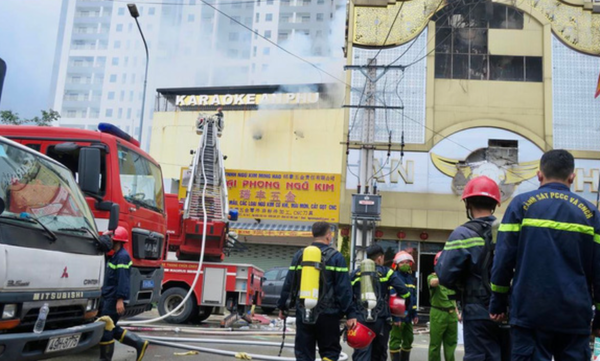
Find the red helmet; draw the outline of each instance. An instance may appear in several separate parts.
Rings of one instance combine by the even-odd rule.
[[[351,330],[347,330],[347,344],[351,347],[355,349],[362,349],[368,347],[375,337],[375,333],[370,329],[362,324],[357,322],[355,327]]]
[[[494,199],[500,206],[501,201],[501,197],[499,188],[496,182],[489,178],[485,176],[480,176],[470,180],[466,185],[463,191],[462,200],[472,197],[477,196],[481,196],[490,198]]]
[[[124,227],[120,226],[118,226],[114,231],[112,238],[113,241],[116,242],[128,243],[129,241],[129,237],[128,232]]]
[[[392,315],[398,317],[404,317],[406,312],[406,303],[405,299],[398,297],[397,294],[392,294],[389,298],[389,304],[390,310]]]
[[[434,266],[437,265],[439,257],[441,256],[442,252],[443,251],[441,251],[437,253],[434,258]]]
[[[414,264],[414,260],[411,254],[405,251],[399,251],[394,257],[394,258],[392,266],[393,269],[396,269],[399,263],[407,260],[411,262],[411,264]]]

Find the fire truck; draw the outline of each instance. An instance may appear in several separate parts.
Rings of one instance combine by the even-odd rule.
[[[196,125],[196,130],[201,137],[190,168],[189,177],[182,177],[182,183],[187,178],[187,194],[183,200],[179,202],[177,195],[167,195],[167,204],[169,243],[176,251],[178,261],[165,261],[163,265],[165,270],[162,292],[158,308],[161,315],[171,311],[181,303],[191,288],[199,265],[198,261],[203,251],[201,273],[191,295],[181,308],[165,320],[172,323],[199,322],[209,317],[215,307],[225,307],[231,312],[231,316],[245,315],[251,306],[260,304],[262,297],[263,270],[250,264],[233,264],[223,263],[227,250],[236,240],[236,235],[229,231],[229,221],[237,221],[237,210],[229,211],[227,188],[225,176],[224,158],[220,150],[219,138],[223,129],[223,115],[220,109],[216,115],[200,115]]]
[[[119,224],[129,230],[131,242],[124,245],[132,257],[130,295],[126,310],[125,316],[132,316],[151,309],[153,303],[159,300],[163,274],[162,261],[166,254],[166,216],[162,172],[159,164],[140,148],[139,142],[115,126],[100,122],[98,131],[56,127],[20,126],[0,126],[0,135],[22,144],[46,155],[67,167],[78,181],[80,187],[93,214],[99,232],[107,230],[112,205],[118,205],[120,209]],[[101,153],[100,161],[93,164],[86,162],[81,155],[89,149],[95,149]],[[88,168],[95,168],[97,182],[84,184],[78,175],[88,172]]]

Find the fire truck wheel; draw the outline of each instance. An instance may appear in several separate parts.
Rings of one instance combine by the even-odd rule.
[[[200,306],[199,308],[199,312],[196,317],[191,320],[195,323],[200,323],[208,319],[212,313],[213,311],[213,307],[211,306]]]
[[[174,287],[166,290],[162,293],[158,306],[159,313],[161,316],[166,314],[177,307],[185,297],[189,291],[179,287]],[[198,307],[195,301],[194,295],[191,295],[182,307],[170,316],[165,319],[168,323],[181,324],[187,322],[198,313]]]

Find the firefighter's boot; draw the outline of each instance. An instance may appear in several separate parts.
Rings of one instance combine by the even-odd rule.
[[[400,352],[398,351],[394,352],[390,352],[390,357],[391,361],[400,361]]]
[[[409,361],[410,357],[410,351],[408,351],[402,350],[400,354],[400,361]]]
[[[143,358],[146,350],[149,344],[148,340],[144,340],[135,334],[130,332],[126,332],[122,337],[122,343],[136,349],[136,361],[141,361]]]
[[[113,340],[108,343],[100,343],[100,361],[111,361],[114,353],[114,340]]]

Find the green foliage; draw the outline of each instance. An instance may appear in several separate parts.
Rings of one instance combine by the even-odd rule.
[[[341,249],[340,253],[344,256],[347,265],[350,265],[350,247],[349,236],[344,236],[346,237],[342,237],[342,242]]]
[[[42,115],[41,117],[37,116],[31,119],[21,119],[18,114],[9,110],[4,111],[0,111],[0,123],[4,124],[13,125],[22,125],[31,124],[41,126],[50,126],[53,122],[58,120],[61,116],[57,111],[50,109],[47,111],[41,110]]]

